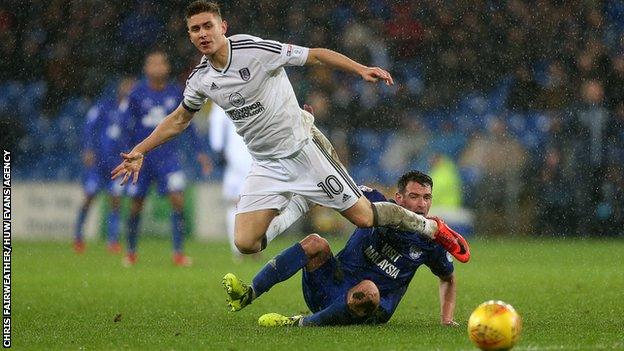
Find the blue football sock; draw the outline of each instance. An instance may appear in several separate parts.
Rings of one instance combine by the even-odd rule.
[[[118,242],[119,240],[119,230],[120,214],[118,210],[111,210],[109,214],[108,223],[108,242],[111,243]]]
[[[133,215],[131,214],[128,220],[128,246],[127,251],[130,253],[134,253],[136,252],[138,237],[138,229],[141,215],[139,214]]]
[[[300,324],[303,326],[314,326],[337,325],[345,325],[352,324],[354,315],[350,312],[346,300],[346,293],[326,308],[309,316],[304,317]]]
[[[184,217],[182,212],[173,211],[171,218],[172,222],[173,236],[173,246],[174,252],[178,253],[182,252],[183,241],[184,229]]]
[[[89,209],[85,206],[81,206],[80,210],[79,211],[75,229],[75,240],[78,241],[82,241],[83,239],[83,228],[86,217],[88,210]]]
[[[256,298],[276,284],[288,279],[307,264],[308,259],[300,243],[297,243],[283,251],[278,255],[269,261],[253,279],[252,285]]]

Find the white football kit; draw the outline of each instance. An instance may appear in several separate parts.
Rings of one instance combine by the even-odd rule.
[[[309,48],[260,39],[252,35],[232,35],[227,39],[228,59],[226,66],[221,70],[212,66],[206,56],[192,72],[187,81],[182,107],[194,113],[209,99],[224,109],[236,127],[237,133],[242,136],[254,161],[250,172],[245,181],[238,206],[238,213],[264,209],[283,210],[293,194],[300,194],[310,201],[342,211],[354,205],[361,193],[338,160],[333,157],[333,148],[313,125],[314,117],[300,108],[292,87],[284,69],[285,66],[303,66],[307,59]]]

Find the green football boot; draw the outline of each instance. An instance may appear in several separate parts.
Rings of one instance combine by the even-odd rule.
[[[250,304],[251,304],[253,297],[253,291],[251,287],[243,282],[237,277],[231,273],[227,273],[223,278],[222,283],[225,289],[228,296],[226,301],[232,312],[238,311]]]
[[[303,317],[302,315],[298,315],[290,317],[284,316],[280,314],[276,313],[267,313],[258,318],[258,325],[265,327],[271,327],[294,326],[298,326],[300,321]]]

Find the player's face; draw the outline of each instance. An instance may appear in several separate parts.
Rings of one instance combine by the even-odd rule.
[[[411,211],[424,216],[427,216],[432,203],[432,188],[428,185],[422,185],[417,182],[410,181],[406,186],[404,193],[397,192],[395,195],[395,200],[397,204]]]
[[[202,54],[210,56],[216,53],[225,43],[225,35],[227,28],[227,23],[224,21],[217,15],[210,12],[203,12],[192,16],[187,21],[187,27],[190,39],[190,40]]]
[[[144,69],[145,74],[149,80],[166,80],[170,72],[170,66],[167,57],[161,53],[157,52],[153,53],[146,58]]]

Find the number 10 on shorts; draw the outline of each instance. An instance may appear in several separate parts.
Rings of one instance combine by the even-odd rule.
[[[338,195],[342,193],[344,189],[344,187],[337,178],[336,176],[330,175],[323,181],[318,183],[317,186],[321,188],[327,195],[330,199],[334,199],[334,195]]]

